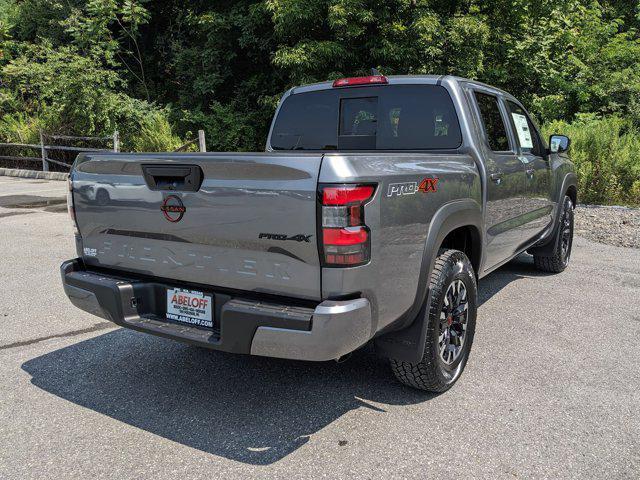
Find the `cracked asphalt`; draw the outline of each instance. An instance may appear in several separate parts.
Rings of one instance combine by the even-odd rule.
[[[0,285],[0,479],[154,478],[640,478],[640,250],[608,246],[577,237],[571,267],[560,276],[536,273],[530,258],[524,255],[479,282],[480,306],[475,342],[467,369],[454,389],[434,397],[397,384],[384,362],[368,349],[358,352],[347,363],[306,363],[214,353],[123,329],[73,308],[64,295],[57,270],[60,263],[74,255],[71,225],[61,205],[16,208],[16,195],[58,198],[64,193],[64,182],[44,185],[0,177]]]

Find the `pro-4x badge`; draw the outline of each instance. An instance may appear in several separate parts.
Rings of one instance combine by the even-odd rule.
[[[259,235],[259,239],[279,240],[283,241],[290,240],[300,242],[310,242],[310,240],[313,235],[307,235],[301,234],[290,236],[283,234],[261,233]]]
[[[424,178],[418,185],[418,182],[413,182],[395,183],[389,184],[387,192],[387,197],[410,195],[413,195],[419,192],[425,193],[432,192],[436,192],[439,179],[436,177],[432,178]]]
[[[439,178],[436,177],[432,178],[425,178],[420,184],[418,188],[418,191],[426,193],[431,192],[436,192],[437,190],[438,179]]]

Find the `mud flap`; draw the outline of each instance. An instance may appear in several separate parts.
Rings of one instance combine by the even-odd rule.
[[[423,357],[428,325],[428,317],[425,310],[431,301],[431,289],[429,289],[424,302],[415,319],[409,326],[401,330],[390,332],[375,339],[374,343],[376,352],[385,357],[394,359],[400,361],[412,363],[418,363]]]
[[[559,224],[558,219],[554,219],[554,227],[551,235],[547,242],[541,245],[537,246],[527,249],[527,253],[538,256],[545,257],[552,257],[557,250],[558,243],[561,236],[558,234],[558,230]]]

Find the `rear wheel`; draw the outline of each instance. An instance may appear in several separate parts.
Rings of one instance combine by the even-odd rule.
[[[101,206],[106,206],[110,201],[110,196],[107,190],[101,188],[97,191],[96,196],[96,202]]]
[[[556,235],[556,247],[551,256],[542,256],[534,255],[534,263],[537,269],[541,271],[553,273],[559,273],[565,270],[569,263],[572,249],[574,222],[574,211],[573,204],[569,196],[565,196],[559,218],[559,223]]]
[[[420,314],[428,316],[424,320],[428,323],[426,340],[422,359],[417,364],[391,359],[390,363],[393,372],[400,382],[418,389],[435,392],[445,392],[457,381],[465,367],[473,341],[477,309],[477,285],[472,265],[462,251],[441,249],[439,253],[430,280],[430,289],[431,295],[429,304],[424,307]]]

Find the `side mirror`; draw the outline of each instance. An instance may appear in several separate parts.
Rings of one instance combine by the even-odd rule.
[[[571,143],[570,139],[566,136],[562,135],[551,135],[549,143],[550,147],[549,149],[550,153],[562,153],[567,152],[569,148]]]

